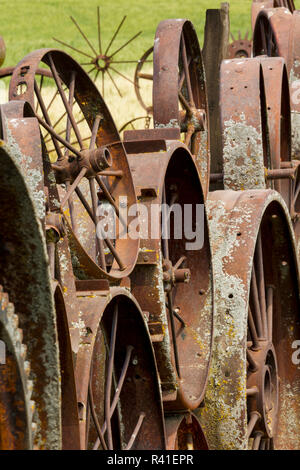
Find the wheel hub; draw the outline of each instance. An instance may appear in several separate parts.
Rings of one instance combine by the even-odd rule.
[[[262,431],[266,436],[270,438],[274,436],[276,428],[278,407],[278,392],[279,386],[277,362],[275,350],[273,344],[267,341],[260,342],[261,348],[257,351],[251,350],[251,355],[256,365],[255,370],[250,369],[247,384],[248,406],[248,411],[251,417],[255,413],[259,414],[255,427],[255,431]]]

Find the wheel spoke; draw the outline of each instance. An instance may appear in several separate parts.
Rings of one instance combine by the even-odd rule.
[[[257,242],[255,256],[258,276],[258,289],[259,293],[260,303],[262,322],[263,336],[267,338],[268,334],[267,316],[266,307],[266,295],[264,275],[263,258],[262,244],[261,235],[261,231],[259,231]]]
[[[121,21],[119,25],[113,35],[105,51],[104,55],[106,56],[110,48],[119,32],[123,24],[126,19],[126,14]]]
[[[142,32],[141,30],[140,32],[139,32],[130,39],[112,54],[110,56],[110,60],[113,57],[124,48],[131,42],[139,36]]]
[[[53,37],[53,41],[54,40],[67,47],[85,56],[90,58],[90,59],[94,60],[94,57],[89,54],[86,53],[66,43],[58,39]]]
[[[79,32],[85,40],[91,49],[93,53],[97,56],[98,55],[97,52],[93,46],[90,42],[85,34],[81,29],[79,25],[76,21],[71,15],[70,18],[75,25]]]
[[[61,150],[56,141],[57,139],[65,148],[66,146],[69,150],[80,158],[81,158],[81,155],[79,151],[74,147],[67,142],[67,141],[54,131],[52,126],[47,124],[46,122],[41,119],[37,114],[36,117],[41,125],[47,130],[52,137],[53,143],[56,150],[59,156],[62,156],[58,159],[63,159],[62,155]]]
[[[98,207],[98,200],[95,187],[95,179],[93,178],[89,178],[89,183],[91,195],[93,212],[94,218],[97,223],[98,223],[97,211]],[[97,232],[96,235],[96,259],[98,259],[98,254],[100,258],[100,267],[106,271],[105,252],[104,254],[103,240],[97,236]]]
[[[267,313],[268,333],[268,339],[271,343],[272,342],[273,332],[273,305],[274,291],[274,287],[272,286],[268,286],[267,289]]]
[[[180,370],[178,352],[177,346],[176,335],[174,320],[172,296],[170,292],[168,292],[167,295],[169,311],[169,314],[171,326],[171,330],[173,342],[174,357],[176,370],[177,370],[178,377],[180,377]]]
[[[108,365],[107,378],[105,390],[105,418],[107,427],[107,431],[108,449],[111,450],[113,449],[112,430],[111,426],[110,405],[111,393],[112,379],[114,363],[114,359],[116,339],[116,335],[118,319],[118,304],[116,303],[114,310],[113,318],[112,323],[111,337],[109,353]]]
[[[61,97],[66,110],[70,120],[75,133],[77,139],[80,146],[81,150],[83,149],[83,145],[80,133],[73,115],[72,111],[70,107],[63,89],[54,63],[51,54],[49,54],[50,67]]]
[[[263,433],[259,431],[254,434],[254,437],[252,450],[259,450],[263,434]]]
[[[42,97],[38,86],[35,80],[34,83],[34,89],[44,118],[46,122],[43,121],[40,117],[36,115],[41,125],[42,124],[51,135],[52,141],[58,156],[58,160],[62,160],[63,156],[55,136],[53,135],[55,134],[52,129],[51,122],[50,118],[46,109],[45,104]]]
[[[71,112],[73,111],[73,106],[74,94],[75,86],[76,72],[72,71],[71,76],[69,90],[69,104]],[[66,129],[66,141],[70,143],[71,131],[71,122],[68,114],[67,118]],[[65,154],[66,158],[69,154],[69,149],[66,149]]]
[[[72,195],[76,188],[79,184],[82,178],[83,178],[87,171],[87,167],[83,167],[70,187],[63,199],[61,203],[61,210],[69,199],[70,196]]]
[[[252,342],[252,347],[250,347],[254,350],[256,350],[260,349],[259,342],[255,325],[252,313],[250,306],[249,305],[248,312],[248,324],[251,338]]]
[[[74,204],[73,200],[72,195],[70,195],[68,201],[69,208],[70,214],[71,224],[74,232],[77,237],[78,229],[77,222],[74,211]],[[66,188],[67,194],[70,189],[70,182],[68,181],[65,182],[66,186]]]
[[[263,338],[263,329],[261,312],[258,294],[257,282],[255,269],[254,265],[252,269],[251,290],[251,298],[253,303],[254,311],[253,309],[254,316],[253,316],[255,324],[258,337],[259,338]]]
[[[251,412],[250,417],[250,419],[247,426],[247,439],[249,439],[255,426],[257,422],[260,418],[260,414],[258,412],[254,411],[255,412]]]
[[[122,95],[115,81],[109,71],[109,69],[107,69],[107,73],[109,77],[117,91],[120,97],[122,98]]]
[[[133,349],[134,349],[133,346],[127,346],[126,351],[126,355],[118,383],[116,388],[116,392],[114,398],[112,402],[110,413],[110,417],[112,417],[118,402],[123,386],[124,382],[127,372],[129,364]],[[103,435],[106,431],[107,426],[106,425],[106,421],[105,421],[101,429]],[[100,439],[98,438],[94,446],[94,450],[98,449],[100,443]]]
[[[101,118],[101,116],[100,115],[96,115],[96,118],[95,118],[92,130],[91,138],[89,148],[91,150],[93,150],[96,144],[96,139],[99,126]]]
[[[193,95],[190,78],[189,69],[188,65],[186,47],[184,37],[183,33],[182,32],[181,45],[181,50],[184,68],[185,73],[185,77],[188,91],[190,105],[193,107],[195,106],[194,101]]]
[[[104,432],[101,430],[97,415],[95,411],[95,407],[93,399],[93,396],[90,383],[89,382],[88,393],[88,397],[90,405],[91,414],[93,419],[94,424],[96,428],[98,436],[97,441],[98,439],[100,444],[101,443],[103,450],[107,450],[107,446],[104,437]],[[99,443],[98,446],[99,448]]]
[[[130,450],[132,447],[135,441],[139,431],[142,425],[143,421],[145,417],[145,413],[141,412],[139,417],[136,426],[128,443],[125,450]]]

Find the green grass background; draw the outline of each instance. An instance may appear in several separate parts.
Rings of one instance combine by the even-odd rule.
[[[143,34],[115,57],[125,60],[130,60],[139,58],[145,50],[152,45],[157,25],[162,19],[173,18],[188,18],[193,22],[198,33],[201,46],[203,42],[203,35],[206,8],[220,8],[220,1],[214,0],[137,0],[133,1],[117,0],[108,1],[90,0],[85,1],[79,0],[1,0],[1,7],[0,34],[4,38],[7,51],[4,66],[14,65],[25,55],[35,49],[46,47],[57,47],[65,49],[52,40],[53,35],[78,48],[88,51],[88,47],[84,42],[69,18],[72,14],[93,44],[97,47],[97,6],[100,5],[101,13],[101,25],[102,39],[104,46],[108,43],[123,16],[128,15],[126,20],[112,47],[112,51],[116,49],[137,32],[141,30]],[[244,33],[248,28],[250,31],[250,20],[251,0],[231,0],[230,5],[231,32],[236,36],[239,29]],[[84,59],[84,57],[72,52],[71,53],[75,59]]]

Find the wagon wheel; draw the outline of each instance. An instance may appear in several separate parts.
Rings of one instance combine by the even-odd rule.
[[[208,115],[205,81],[201,53],[196,33],[191,22],[184,20],[167,20],[160,23],[156,32],[153,55],[154,59],[153,66],[154,73],[153,82],[153,114],[155,127],[180,127],[180,131],[184,134],[184,142],[190,148],[200,174],[205,197],[208,191],[209,175],[209,158]]]
[[[78,49],[67,43],[59,39],[53,38],[56,41],[62,45],[84,56],[84,61],[79,64],[88,68],[88,73],[90,76],[94,74],[93,80],[95,83],[100,75],[101,82],[101,90],[102,96],[104,99],[105,91],[105,77],[108,76],[112,84],[120,97],[122,98],[122,94],[114,78],[114,73],[134,85],[131,79],[130,79],[116,68],[120,64],[135,64],[139,62],[136,60],[122,60],[118,57],[118,53],[123,50],[126,46],[139,37],[142,31],[138,32],[119,47],[111,52],[113,45],[127,17],[124,16],[114,32],[106,47],[104,47],[101,36],[101,21],[100,8],[98,5],[97,10],[97,33],[98,43],[96,49],[82,29],[77,21],[70,15],[71,20],[84,41],[87,48],[86,50]]]
[[[167,446],[167,450],[208,450],[207,443],[199,422],[195,415],[191,414],[178,414],[176,415],[167,415],[165,419],[166,424]]]
[[[139,60],[135,71],[134,80],[134,87],[135,91],[138,101],[142,107],[146,110],[147,114],[153,114],[153,108],[152,104],[145,104],[149,99],[149,97],[147,101],[146,91],[145,93],[146,87],[146,83],[153,81],[153,47],[150,47],[142,56]],[[148,70],[147,64],[147,63],[151,64],[151,70]],[[151,99],[152,97],[152,88],[151,90]],[[145,69],[147,69],[147,74],[145,70]]]
[[[251,7],[251,12],[252,30],[254,30],[256,19],[260,11],[264,9],[273,9],[283,7],[287,9],[292,13],[294,12],[295,8],[294,1],[292,0],[269,0],[261,1],[253,0]]]
[[[106,277],[111,279],[122,278],[130,273],[134,265],[138,250],[139,241],[131,239],[128,229],[131,219],[126,224],[125,217],[121,216],[119,204],[124,203],[121,198],[127,198],[128,207],[135,203],[135,194],[125,152],[118,133],[108,110],[95,86],[79,65],[65,53],[55,50],[44,49],[31,53],[22,60],[15,69],[10,84],[9,96],[11,100],[27,100],[33,108],[42,130],[45,150],[53,163],[56,181],[59,185],[61,202],[49,189],[50,210],[60,209],[65,215],[69,225],[70,241],[74,255],[74,267],[78,276],[82,276],[82,268],[89,277]],[[35,75],[41,61],[50,68],[56,87],[49,101],[36,84]],[[54,97],[60,97],[61,116],[55,123],[48,111],[49,105]],[[110,231],[107,235],[105,231],[107,219],[100,223],[100,219],[107,211],[110,215]],[[112,242],[111,237],[116,237]]]
[[[260,12],[257,17],[254,29],[253,38],[253,56],[262,55],[266,55],[270,57],[280,56],[284,58],[287,64],[288,62],[289,32],[291,28],[292,15],[287,8],[268,8]]]
[[[84,429],[84,444],[87,449],[102,450],[109,449],[136,450],[165,449],[163,414],[155,361],[149,335],[146,328],[142,314],[137,304],[125,289],[115,288],[110,291],[110,297],[102,298],[101,305],[88,308],[83,317],[87,329],[88,339],[92,344],[87,354],[87,344],[79,350],[76,368],[77,379],[80,384],[79,400],[84,407],[83,413],[87,418],[81,422]],[[95,317],[101,309],[99,321]],[[82,381],[86,376],[88,380],[83,385]]]
[[[201,412],[201,422],[210,446],[225,449],[249,448],[254,449],[295,449],[300,447],[298,414],[300,405],[297,392],[300,380],[299,370],[292,357],[295,339],[299,337],[299,274],[297,270],[296,251],[288,213],[276,191],[216,192],[210,196],[209,211],[211,219],[212,246],[216,280],[216,331],[210,383],[206,394],[206,409]],[[291,429],[290,422],[295,423],[295,428]]]
[[[0,400],[1,404],[0,409],[0,450],[19,450],[32,449],[33,443],[33,436],[36,425],[33,421],[33,416],[35,404],[31,399],[33,384],[29,378],[30,372],[30,364],[26,359],[26,346],[22,343],[23,333],[18,326],[19,321],[18,316],[14,312],[14,308],[13,304],[9,302],[8,295],[3,292],[2,286],[0,286],[0,306],[1,310],[0,317]]]
[[[147,207],[147,213],[141,213],[141,233],[147,234],[141,242],[141,253],[136,267],[132,275],[132,292],[144,310],[149,312],[149,327],[155,350],[162,386],[165,410],[195,409],[204,397],[210,359],[212,327],[212,312],[210,260],[210,252],[205,214],[201,220],[196,221],[196,207],[200,208],[204,200],[198,174],[191,155],[182,145],[177,142],[169,146],[168,151],[153,153],[128,155],[138,193],[141,209]],[[193,227],[198,227],[204,235],[203,243],[189,245],[186,232],[180,237],[173,225],[173,216],[168,214],[168,207],[178,211],[175,222],[177,229],[183,228],[182,219],[178,220],[178,214],[189,206],[193,212],[189,220]],[[161,226],[156,225],[159,214],[154,222],[150,216],[152,203],[156,207],[162,207],[162,217]],[[150,228],[158,231],[154,241],[150,238]],[[145,167],[151,161],[151,172],[145,172]]]

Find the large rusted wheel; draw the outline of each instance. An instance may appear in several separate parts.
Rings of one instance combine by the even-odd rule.
[[[30,378],[34,384],[31,397],[36,406],[34,420],[36,424],[36,430],[31,443],[29,433],[26,439],[27,444],[15,443],[17,447],[33,445],[37,449],[57,449],[61,448],[60,397],[60,377],[58,357],[57,335],[55,321],[55,317],[45,240],[41,229],[40,216],[33,194],[39,183],[37,171],[26,175],[33,178],[31,192],[29,188],[30,182],[23,173],[22,163],[27,162],[30,166],[30,158],[34,159],[36,155],[33,150],[31,154],[22,153],[23,146],[10,136],[6,144],[1,140],[0,153],[0,197],[1,201],[0,210],[0,282],[18,314],[18,321],[15,326],[23,330],[23,342],[27,348],[26,359],[31,365],[31,374]],[[35,141],[34,122],[24,120],[31,133],[32,145]],[[19,380],[16,392],[16,398],[26,391],[21,389],[22,385]],[[18,350],[21,356],[25,351],[19,343]],[[22,122],[15,119],[16,124]],[[9,379],[9,375],[5,375],[5,379]],[[14,322],[16,317],[12,316]]]
[[[78,277],[119,279],[129,275],[134,266],[138,251],[139,241],[128,234],[128,227],[131,220],[128,216],[128,224],[120,214],[120,205],[124,197],[129,207],[135,203],[135,194],[124,148],[109,112],[94,84],[79,65],[65,53],[56,50],[42,49],[29,54],[16,66],[10,83],[9,100],[26,100],[30,103],[41,126],[43,137],[45,159],[49,155],[55,175],[51,174],[47,175],[51,180],[48,186],[50,210],[63,212],[66,217],[73,256],[74,268]],[[46,96],[36,83],[36,74],[41,61],[51,70],[56,87],[50,96]],[[58,99],[60,107],[60,118],[55,121],[48,111],[53,99]],[[107,210],[111,215],[111,219],[115,219],[108,235],[105,231],[106,226],[98,222]],[[60,199],[58,199],[55,179],[59,187]]]
[[[206,218],[203,208],[204,199],[200,182],[193,158],[185,146],[178,142],[158,141],[160,145],[151,151],[151,141],[125,141],[132,172],[139,202],[142,240],[138,263],[131,276],[132,291],[144,311],[149,312],[149,327],[155,350],[162,387],[165,410],[195,409],[199,405],[204,396],[211,352],[212,322],[212,280],[210,252]],[[168,214],[168,208],[177,211],[175,226],[173,216]],[[180,215],[188,210],[187,206],[191,209],[190,216],[185,212],[185,226]],[[151,215],[151,207],[157,211],[162,210],[162,218],[160,223],[160,212]],[[148,153],[138,152],[147,146]],[[196,232],[189,234],[187,226]]]
[[[221,121],[223,136],[223,181],[225,189],[242,189],[271,188],[275,189],[282,195],[292,216],[298,203],[297,164],[291,160],[291,126],[288,77],[284,60],[278,57],[271,58],[263,56],[251,59],[224,61],[221,67]],[[241,97],[243,101],[243,110],[240,109]]]
[[[277,192],[271,190],[238,192],[228,191],[210,193],[208,208],[210,223],[215,281],[216,322],[215,327],[213,359],[205,402],[207,407],[200,409],[201,421],[210,447],[224,449],[269,449],[300,449],[299,412],[300,408],[299,393],[300,376],[297,364],[293,361],[294,343],[300,332],[299,276],[293,231],[287,209]]]
[[[181,133],[184,133],[184,142],[190,149],[199,172],[205,197],[208,191],[209,175],[209,133],[208,112],[205,80],[201,52],[195,30],[191,22],[187,20],[164,20],[158,26],[155,38],[153,56],[153,115],[155,127],[171,127],[179,128]]]
[[[253,0],[251,7],[252,30],[254,30],[256,20],[258,15],[260,11],[264,9],[284,7],[287,8],[292,14],[295,9],[294,1],[292,0],[266,0],[262,1],[258,0]]]
[[[270,57],[279,56],[283,57],[288,64],[289,36],[293,16],[288,8],[268,8],[261,10],[256,19],[253,36],[253,56],[262,55],[266,55]]]
[[[126,289],[113,288],[109,291],[106,286],[97,288],[94,284],[94,298],[90,299],[89,285],[90,281],[80,281],[78,288],[79,301],[82,312],[81,320],[84,324],[85,338],[82,342],[77,357],[76,368],[82,447],[89,449],[155,450],[153,449],[165,449],[164,423],[161,398],[153,350],[143,315],[136,302]]]
[[[26,346],[22,343],[23,332],[18,326],[19,318],[15,313],[13,304],[9,302],[8,296],[0,285],[0,393],[0,450],[21,450],[33,448],[33,438],[34,430],[36,425],[33,421],[34,403],[31,399],[33,384],[29,378],[30,374],[30,364],[26,359]]]

